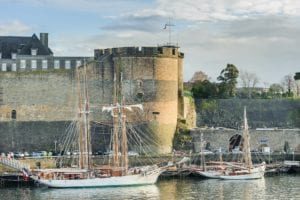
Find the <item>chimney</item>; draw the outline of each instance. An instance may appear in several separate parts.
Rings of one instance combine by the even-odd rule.
[[[43,45],[48,48],[48,33],[40,33],[40,40]]]

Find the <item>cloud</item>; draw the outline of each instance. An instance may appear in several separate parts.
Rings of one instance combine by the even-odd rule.
[[[18,20],[11,20],[13,21],[1,22],[0,20],[0,35],[22,35],[30,32],[32,29],[31,27]]]
[[[172,30],[172,41],[179,42],[181,49],[185,54],[184,64],[185,70],[185,80],[190,79],[195,71],[202,70],[214,79],[228,63],[232,63],[241,69],[254,71],[266,82],[277,82],[286,74],[298,71],[300,38],[300,1],[290,0],[211,0],[183,0],[179,1],[169,0],[144,1],[134,0],[117,0],[113,1],[101,0],[14,0],[12,2],[56,9],[68,14],[75,13],[84,18],[88,15],[96,18],[99,22],[100,33],[89,33],[88,30],[83,31],[73,31],[72,36],[61,34],[58,38],[59,29],[51,35],[50,44],[56,55],[83,55],[92,56],[93,49],[126,46],[153,46],[166,43],[168,39],[168,30],[162,30],[163,26],[170,16],[176,26]],[[7,28],[0,24],[0,32]]]
[[[146,8],[138,11],[134,13],[134,17],[153,16],[170,16],[175,19],[191,21],[216,21],[220,20],[224,21],[237,20],[259,16],[275,15],[296,16],[300,16],[300,2],[292,0],[250,0],[246,1],[238,0],[232,0],[228,1],[222,0],[183,0],[179,1],[169,0],[156,0],[157,3],[155,9],[150,9]]]
[[[7,2],[13,4],[17,4],[28,5],[38,7],[49,7],[55,9],[60,9],[70,11],[78,11],[98,13],[100,15],[101,15],[113,12],[115,13],[119,13],[127,11],[134,9],[138,9],[140,6],[146,4],[142,1],[136,0],[115,0],[111,1],[103,0],[4,0],[2,1]]]
[[[138,17],[130,15],[129,16],[125,16],[120,19],[120,18],[111,21],[113,22],[111,23],[101,27],[102,30],[107,31],[132,31],[153,33],[157,32],[161,32],[163,28],[163,23],[166,20],[159,16],[140,16]]]

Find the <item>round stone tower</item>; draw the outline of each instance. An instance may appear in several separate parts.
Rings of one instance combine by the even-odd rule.
[[[133,114],[127,118],[132,121],[138,119],[146,122],[152,133],[156,138],[158,143],[157,150],[161,153],[166,153],[171,152],[173,136],[176,130],[178,116],[181,116],[183,112],[183,83],[182,62],[184,55],[178,51],[178,47],[172,46],[161,46],[157,47],[144,47],[140,48],[134,47],[125,47],[100,50],[100,49],[95,50],[95,62],[91,63],[92,70],[90,74],[91,80],[96,80],[93,84],[102,90],[92,92],[94,96],[92,99],[98,99],[97,102],[101,104],[110,103],[115,99],[116,94],[121,93],[125,98],[127,104],[142,103],[144,106],[144,113],[139,115]],[[103,118],[98,114],[96,117]]]

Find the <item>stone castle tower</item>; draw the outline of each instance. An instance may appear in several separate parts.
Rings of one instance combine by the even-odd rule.
[[[142,103],[144,107],[144,114],[138,118],[146,121],[158,141],[159,145],[158,150],[162,153],[171,152],[173,136],[176,129],[178,115],[182,117],[183,109],[183,80],[182,63],[184,55],[178,51],[178,47],[172,46],[163,46],[161,47],[144,47],[140,48],[134,47],[128,47],[99,50],[95,50],[95,61],[89,64],[90,73],[88,75],[91,80],[95,80],[96,87],[99,92],[93,92],[94,96],[93,99],[99,99],[100,103],[111,103],[114,98],[114,91],[120,91],[125,98],[127,104]],[[130,119],[135,120],[136,116],[131,116]]]

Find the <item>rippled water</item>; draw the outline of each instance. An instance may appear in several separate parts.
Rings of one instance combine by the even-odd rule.
[[[205,180],[197,178],[195,178],[160,180],[156,185],[135,187],[109,188],[72,189],[58,189],[36,188],[0,188],[0,199],[7,200],[41,200],[89,200],[110,199],[114,200],[133,199],[148,199],[152,200],[161,199],[171,200],[176,199],[184,199],[188,200],[197,199],[217,199],[224,200],[228,199],[232,200],[237,199],[289,199],[300,199],[300,176],[285,176],[264,177],[264,179],[243,181],[226,181],[210,179]]]

